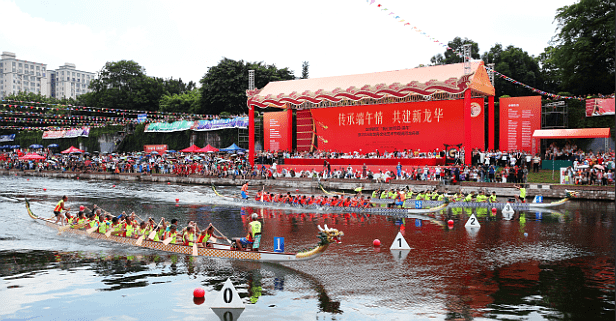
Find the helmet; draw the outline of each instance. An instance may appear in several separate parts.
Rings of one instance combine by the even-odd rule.
[[[251,216],[251,219],[255,220],[258,219],[258,215],[255,213],[254,212]]]

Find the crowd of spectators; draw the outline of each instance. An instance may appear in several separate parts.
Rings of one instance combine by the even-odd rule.
[[[471,164],[462,164],[463,150],[445,156],[445,151],[436,150],[424,153],[411,150],[388,152],[375,151],[370,153],[306,152],[260,152],[255,156],[263,162],[252,167],[248,162],[246,155],[240,152],[236,154],[222,153],[189,154],[179,153],[148,153],[138,152],[118,154],[114,153],[94,154],[85,153],[65,154],[58,154],[49,149],[43,149],[35,152],[46,158],[41,161],[20,160],[20,156],[28,151],[16,150],[0,154],[0,166],[5,169],[52,171],[91,172],[105,172],[119,174],[160,174],[184,176],[196,175],[207,177],[259,178],[270,179],[289,178],[334,179],[367,179],[379,182],[389,182],[393,180],[436,180],[454,184],[463,181],[523,183],[527,182],[529,171],[538,172],[541,165],[542,159],[539,154],[532,155],[522,151],[503,152],[498,150],[482,151],[476,149],[472,151]],[[595,153],[591,151],[585,152],[570,143],[561,148],[553,144],[546,150],[543,159],[572,161],[572,165],[566,171],[566,184],[589,184],[606,185],[614,183],[614,153]],[[367,166],[331,166],[326,160],[323,167],[297,171],[289,166],[279,166],[284,158],[398,158],[421,157],[444,157],[449,156],[458,160],[447,166],[406,166],[398,165],[395,170],[373,171]]]

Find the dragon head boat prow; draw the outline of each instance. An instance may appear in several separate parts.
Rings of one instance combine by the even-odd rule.
[[[566,198],[576,198],[580,196],[580,193],[576,191],[569,190],[565,190],[566,192]]]
[[[324,228],[321,228],[321,226],[317,226],[319,230],[320,231],[318,236],[317,236],[321,241],[318,245],[323,245],[333,243],[333,242],[340,243],[342,242],[341,239],[344,234],[342,231],[338,231],[337,229],[333,229],[329,228],[325,223]]]

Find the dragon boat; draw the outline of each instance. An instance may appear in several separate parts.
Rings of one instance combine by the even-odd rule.
[[[136,238],[130,238],[112,235],[108,237],[104,234],[96,232],[88,233],[86,229],[68,228],[49,219],[42,218],[33,213],[30,207],[29,200],[25,200],[28,215],[34,220],[54,229],[67,233],[85,236],[96,239],[152,249],[167,252],[197,256],[206,257],[223,258],[250,261],[276,262],[299,261],[312,259],[317,257],[327,250],[331,243],[340,243],[344,233],[336,229],[328,228],[326,224],[324,228],[318,227],[320,232],[317,236],[320,239],[318,245],[308,251],[296,253],[282,252],[239,250],[234,249],[229,245],[217,243],[211,248],[207,248],[174,244],[166,244],[160,242],[145,240],[139,246]]]
[[[572,198],[576,198],[580,193],[573,191],[567,191],[565,198],[555,201],[547,203],[538,203],[532,202],[528,203],[516,202],[497,202],[493,203],[485,202],[467,202],[451,201],[446,204],[451,208],[493,208],[502,209],[509,204],[513,210],[523,211],[537,209],[558,207],[566,203]],[[417,208],[436,206],[446,203],[445,201],[422,200],[415,200],[411,199],[405,201],[405,206],[410,207],[419,207]],[[393,204],[393,199],[372,199],[372,203],[377,204]]]
[[[229,200],[242,206],[267,207],[285,209],[323,212],[334,213],[354,213],[373,214],[393,216],[402,216],[407,217],[413,214],[427,214],[439,211],[445,209],[448,205],[445,201],[439,204],[429,208],[402,208],[364,207],[337,207],[314,205],[316,204],[309,205],[289,204],[273,202],[265,202],[237,197],[223,195],[218,192],[215,186],[212,185],[212,189],[217,196],[224,199]]]

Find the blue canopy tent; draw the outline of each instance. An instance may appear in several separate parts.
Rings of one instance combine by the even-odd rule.
[[[39,144],[33,144],[28,147],[30,148],[36,149],[43,148],[43,146]]]
[[[57,144],[51,144],[46,147],[50,148],[57,148],[60,146]]]
[[[241,148],[234,143],[232,145],[226,148],[222,148],[218,150],[221,152],[236,152],[240,151],[243,152],[247,150]]]
[[[20,148],[20,145],[13,145],[9,147],[12,149],[16,149]]]

